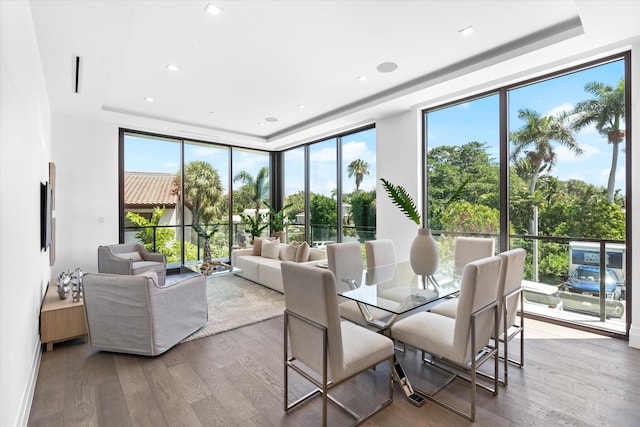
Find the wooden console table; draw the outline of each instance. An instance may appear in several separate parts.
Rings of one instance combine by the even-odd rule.
[[[55,284],[51,283],[48,288],[41,310],[40,323],[40,329],[41,343],[46,344],[46,351],[52,351],[54,342],[55,343],[82,337],[86,343],[88,339],[83,301],[75,302],[70,294],[67,299],[63,300],[59,298]]]

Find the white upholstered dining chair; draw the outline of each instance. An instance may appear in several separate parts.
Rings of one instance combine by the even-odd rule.
[[[358,425],[393,402],[393,366],[394,354],[393,343],[389,338],[350,322],[341,321],[338,308],[338,299],[335,277],[331,271],[313,266],[303,265],[292,262],[283,262],[282,268],[285,305],[284,322],[284,410],[287,412],[318,395],[322,397],[323,426],[327,426],[327,402],[331,401],[347,412],[357,420],[351,425]],[[332,397],[329,393],[334,387],[386,360],[389,366],[388,398],[378,405],[366,415],[359,415]],[[314,385],[316,389],[293,403],[289,403],[289,370],[295,371]]]
[[[471,421],[475,421],[476,386],[491,391],[494,396],[498,394],[498,359],[496,346],[489,346],[492,335],[497,336],[499,318],[497,295],[501,272],[502,258],[495,256],[468,263],[463,272],[459,300],[455,319],[430,312],[420,312],[398,321],[391,328],[391,338],[430,355],[430,362],[423,365],[441,367],[443,361],[468,372],[469,378],[460,376],[454,371],[450,371],[450,377],[430,394],[414,386],[414,390],[439,404]],[[470,381],[470,411],[466,412],[453,405],[438,398],[437,393],[457,377]],[[477,368],[493,357],[494,361],[493,372],[493,387],[477,382]]]
[[[357,286],[362,285],[364,270],[362,255],[360,244],[353,242],[340,243],[330,244],[326,246],[328,268],[335,276],[338,288],[342,290],[349,290],[349,286]],[[363,326],[367,326],[366,319],[383,319],[391,316],[391,313],[371,306],[360,305],[354,301],[343,298],[339,298],[339,307],[341,317]]]
[[[470,262],[493,256],[495,249],[495,243],[494,239],[490,238],[468,237],[460,236],[456,238],[454,245],[454,280],[460,281],[464,267]],[[431,310],[435,313],[449,316],[450,317],[455,317],[458,302],[457,298],[451,298],[439,304]]]
[[[395,264],[396,260],[395,255],[395,250],[393,242],[391,239],[378,239],[365,242],[365,246],[366,262],[367,268],[373,268],[378,266]]]
[[[498,335],[491,337],[496,341],[496,345],[501,342],[503,350],[502,357],[504,361],[504,376],[500,381],[506,386],[508,382],[508,364],[511,363],[522,368],[524,364],[524,317],[520,315],[519,324],[516,324],[516,317],[519,305],[523,305],[523,297],[522,284],[526,254],[524,249],[519,248],[497,254],[503,262],[497,297],[498,301],[498,309],[501,321],[498,326]],[[431,309],[433,313],[455,318],[457,312],[458,298],[453,298],[442,303]],[[508,342],[520,334],[520,356],[518,360],[509,358],[508,351]]]

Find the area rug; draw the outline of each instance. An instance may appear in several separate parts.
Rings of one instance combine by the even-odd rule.
[[[277,317],[283,315],[284,309],[284,296],[280,293],[237,276],[230,274],[207,277],[208,323],[202,328],[186,338],[182,342],[191,341]]]

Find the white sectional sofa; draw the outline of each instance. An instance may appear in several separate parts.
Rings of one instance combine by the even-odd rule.
[[[247,279],[268,287],[279,292],[283,292],[281,269],[280,269],[282,262],[287,261],[301,262],[307,264],[319,264],[326,263],[326,252],[320,249],[310,248],[305,242],[299,246],[287,244],[283,244],[276,240],[275,246],[269,246],[274,245],[274,241],[256,238],[254,242],[253,248],[239,249],[233,249],[231,256],[231,264],[236,267],[242,270],[238,275]]]

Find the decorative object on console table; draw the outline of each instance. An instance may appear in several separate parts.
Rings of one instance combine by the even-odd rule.
[[[61,272],[56,282],[57,293],[58,293],[60,299],[64,299],[68,298],[70,290],[73,297],[73,302],[77,302],[82,300],[82,280],[84,273],[80,268],[76,268],[73,272],[69,271]]]
[[[438,248],[436,243],[431,234],[431,230],[424,227],[418,230],[418,234],[411,245],[410,254],[410,263],[415,273],[424,276],[432,276],[435,272],[438,266],[439,258]],[[393,184],[381,177],[382,185],[387,192],[393,203],[410,219],[420,226],[421,223],[421,217],[413,199],[403,186]]]
[[[87,331],[84,310],[84,306],[82,301],[75,302],[71,299],[61,299],[57,294],[56,287],[49,285],[45,297],[41,310],[40,321],[40,336],[41,343],[46,344],[46,351],[52,351],[54,342],[55,343],[82,337],[87,343]]]
[[[84,272],[80,268],[76,268],[72,274],[71,272],[71,287],[73,299],[73,302],[77,302],[82,301],[83,297],[83,280]]]
[[[68,298],[71,287],[71,276],[69,272],[62,272],[58,277],[56,283],[57,291],[59,298],[63,300]]]

